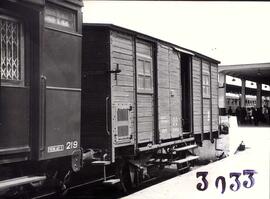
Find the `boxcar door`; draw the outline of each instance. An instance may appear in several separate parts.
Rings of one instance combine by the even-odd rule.
[[[158,92],[159,98],[158,96],[159,120],[159,140],[166,140],[179,137],[182,135],[181,124],[181,103],[180,98],[181,100],[180,73],[180,59],[177,53],[172,48],[163,45],[159,45],[158,48]]]
[[[203,132],[206,133],[210,132],[211,130],[211,91],[210,87],[211,85],[211,80],[210,67],[209,63],[203,61],[202,64],[202,85],[203,103]]]
[[[169,99],[170,103],[170,128],[171,138],[177,138],[181,136],[182,135],[181,122],[181,95],[180,68],[180,61],[179,57],[178,52],[177,52],[173,50],[169,50],[169,79],[170,95]]]
[[[9,156],[12,160],[12,156],[21,152],[20,158],[16,157],[16,161],[27,158],[26,152],[30,152],[29,143],[29,82],[28,77],[29,65],[25,65],[26,61],[24,56],[27,51],[24,47],[26,34],[24,23],[18,18],[2,13],[0,9],[0,46],[1,54],[0,52],[1,60],[1,84],[0,88],[1,92],[0,101],[0,115],[1,121],[0,132],[0,164],[3,159],[1,155],[6,153],[7,149],[10,155]]]
[[[170,131],[170,95],[169,68],[169,57],[168,52],[169,54],[169,48],[166,46],[158,44],[158,63],[157,61],[158,66],[157,68],[158,72],[158,99],[159,125],[159,139],[162,140],[170,139],[171,138]]]
[[[152,142],[154,139],[154,110],[153,75],[153,59],[152,46],[148,43],[141,41],[136,41],[136,50],[137,82],[137,106],[138,116],[137,120],[138,124],[138,143]]]

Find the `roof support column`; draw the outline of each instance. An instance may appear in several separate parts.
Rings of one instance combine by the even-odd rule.
[[[246,80],[245,79],[241,79],[242,86],[241,84],[242,88],[241,86],[241,107],[245,107],[246,105],[246,95],[245,88]]]
[[[220,74],[219,72],[219,97],[218,95],[219,99],[219,108],[221,108],[225,109],[226,107],[226,76],[225,74],[221,72]]]
[[[257,85],[257,93],[256,102],[256,106],[257,108],[261,108],[262,106],[262,87],[261,83],[256,83]]]

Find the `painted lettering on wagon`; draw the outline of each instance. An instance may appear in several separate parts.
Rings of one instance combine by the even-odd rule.
[[[70,141],[66,142],[65,147],[64,145],[60,145],[48,146],[48,153],[60,152],[66,150],[64,149],[69,150],[78,148],[78,141],[74,140],[76,141]]]
[[[48,153],[51,153],[64,151],[64,145],[57,145],[53,146],[48,146]]]
[[[244,169],[242,173],[240,172],[231,172],[230,171],[229,176],[231,179],[234,178],[231,184],[230,185],[230,190],[235,192],[239,190],[241,187],[241,185],[243,185],[243,187],[248,189],[253,187],[255,183],[255,181],[254,174],[258,174],[257,173],[255,170],[249,169]],[[208,174],[208,172],[206,171],[201,171],[203,172],[198,172],[196,173],[196,177],[199,178],[201,177],[201,182],[198,183],[196,187],[198,191],[206,191],[209,185],[207,178]],[[218,176],[215,181],[215,186],[218,190],[221,185],[221,193],[223,194],[226,190],[226,178],[223,176]],[[247,180],[244,180],[242,184],[240,180],[241,179],[239,179],[242,174],[245,176],[247,176]]]

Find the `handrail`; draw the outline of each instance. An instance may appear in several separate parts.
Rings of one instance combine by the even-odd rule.
[[[40,111],[41,129],[41,146],[40,150],[44,151],[45,150],[46,140],[46,88],[47,80],[46,76],[42,75],[41,74],[41,79],[40,83],[41,87],[40,91],[40,100],[41,106]]]
[[[106,115],[105,113],[106,117],[106,131],[108,135],[110,135],[109,126],[109,120],[108,117],[109,119],[108,112],[108,108],[109,104],[108,106],[109,101],[109,97],[106,97]]]

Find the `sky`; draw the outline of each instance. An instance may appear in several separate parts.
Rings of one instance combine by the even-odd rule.
[[[84,1],[83,16],[84,23],[110,23],[130,29],[170,42],[206,55],[221,61],[221,65],[232,64],[261,63],[266,62],[270,62],[270,28],[269,24],[270,16],[270,2],[206,2],[174,1],[170,2],[166,1],[152,1],[148,2],[144,1]]]

